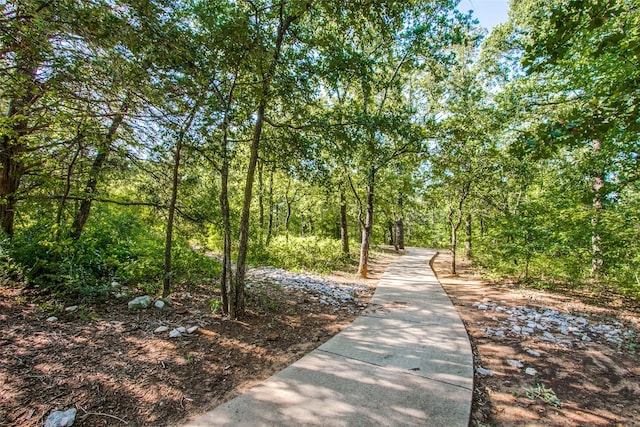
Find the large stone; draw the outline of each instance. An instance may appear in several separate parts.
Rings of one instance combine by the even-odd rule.
[[[519,369],[524,367],[524,365],[521,361],[510,359],[506,360],[506,362],[508,365],[513,367]]]
[[[56,411],[50,414],[47,418],[45,422],[45,427],[69,427],[74,424],[77,411],[74,407],[66,411]]]
[[[494,375],[493,371],[486,369],[485,369],[481,367],[477,367],[476,370],[477,373],[481,375],[488,376],[492,376]]]
[[[152,304],[152,300],[150,296],[146,295],[144,296],[137,297],[132,300],[128,302],[128,305],[129,309],[143,309],[147,308]]]

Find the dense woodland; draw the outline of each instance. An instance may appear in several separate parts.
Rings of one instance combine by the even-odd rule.
[[[176,284],[199,281],[220,289],[224,314],[243,315],[246,265],[261,264],[326,271],[351,262],[359,262],[359,273],[366,277],[369,252],[376,243],[450,248],[473,259],[492,273],[543,286],[566,284],[640,296],[640,2],[636,0],[512,0],[509,21],[488,34],[471,17],[455,11],[456,1],[401,0],[3,0],[0,21],[0,283],[19,283],[39,294],[70,300],[100,301],[115,281],[146,292],[168,295]]]

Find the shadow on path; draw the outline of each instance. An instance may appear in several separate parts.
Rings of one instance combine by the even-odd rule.
[[[188,423],[186,427],[205,426],[297,426],[303,425],[342,426],[465,426],[469,424],[473,385],[473,357],[466,331],[455,309],[429,266],[434,250],[410,248],[404,256],[390,266],[383,276],[367,309],[352,325],[300,360],[247,392]]]

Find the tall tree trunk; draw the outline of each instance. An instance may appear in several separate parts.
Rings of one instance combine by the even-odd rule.
[[[258,195],[259,217],[259,224],[261,232],[261,237],[262,239],[264,228],[264,185],[263,176],[264,162],[259,159],[257,167],[258,169]]]
[[[266,99],[262,100],[258,109],[255,127],[250,150],[250,155],[245,184],[244,200],[241,220],[240,225],[240,234],[235,278],[235,299],[230,299],[229,316],[232,318],[244,314],[244,299],[246,264],[246,259],[248,248],[250,209],[252,196],[252,192],[261,136],[264,123],[264,117],[266,106]]]
[[[231,109],[234,103],[234,96],[239,70],[239,65],[235,71],[233,82],[229,89],[226,100],[224,100],[220,94],[221,101],[227,105],[222,125],[221,159],[222,161],[220,169],[221,181],[221,190],[219,195],[219,199],[223,228],[223,250],[222,269],[220,277],[221,307],[223,315],[229,315],[230,301],[235,301],[235,296],[233,284],[231,220],[230,217],[230,205],[228,195],[228,186],[230,169],[229,138],[229,127],[231,123]]]
[[[172,261],[172,250],[174,221],[177,203],[179,180],[179,172],[184,139],[192,124],[198,108],[198,104],[196,103],[182,128],[180,129],[174,150],[174,159],[172,175],[172,183],[171,194],[168,209],[168,215],[166,233],[164,259],[163,290],[163,298],[167,297],[171,294],[173,280]]]
[[[273,57],[266,73],[262,75],[262,88],[260,101],[257,111],[250,151],[250,157],[246,176],[243,207],[240,225],[240,231],[236,272],[234,280],[235,290],[235,300],[230,300],[229,317],[243,316],[245,309],[245,287],[246,259],[248,248],[250,211],[252,192],[259,151],[259,147],[264,124],[266,107],[269,97],[270,87],[279,63],[285,36],[293,22],[298,19],[301,15],[291,15],[284,18],[284,4],[280,4],[280,20],[273,52]],[[311,8],[311,1],[298,13],[302,14]]]
[[[172,265],[171,261],[173,237],[174,220],[177,200],[179,177],[179,171],[182,147],[182,142],[179,138],[176,145],[174,155],[174,161],[172,179],[172,187],[170,201],[168,209],[168,217],[167,221],[165,245],[164,258],[163,291],[163,298],[169,297],[172,287]]]
[[[592,274],[595,276],[599,275],[604,265],[601,242],[600,229],[600,219],[602,214],[603,204],[604,175],[601,170],[594,174],[592,185],[593,198],[592,205],[593,210],[591,219],[592,235]],[[600,154],[601,144],[601,140],[594,140],[592,149],[594,160],[599,163],[598,158]]]
[[[462,190],[455,206],[452,203],[449,208],[448,220],[451,228],[451,247],[452,257],[451,274],[457,274],[456,264],[457,260],[456,254],[457,250],[457,233],[463,219],[463,209],[464,203],[470,191],[471,186],[471,182],[465,182],[462,186]]]
[[[123,103],[120,109],[115,115],[109,128],[107,133],[103,138],[98,148],[98,151],[91,166],[88,179],[85,188],[85,197],[82,201],[74,219],[69,236],[75,240],[79,239],[86,223],[89,217],[91,207],[97,186],[99,175],[109,155],[117,131],[123,121],[128,109],[128,98]]]
[[[19,138],[10,137],[5,135],[2,139],[2,145],[0,149],[0,224],[2,231],[8,238],[12,238],[14,234],[14,225],[15,213],[17,202],[17,193],[20,186],[21,179],[25,171],[24,166],[20,158],[25,149],[24,145],[18,142]]]
[[[286,213],[285,222],[285,233],[286,241],[290,240],[289,239],[289,233],[290,221],[292,213],[292,206],[293,200],[290,200],[287,196],[286,203],[287,209]]]
[[[372,166],[371,166],[368,179],[367,188],[367,198],[365,220],[362,230],[362,236],[358,274],[361,278],[367,278],[370,243],[373,224],[374,204],[375,177],[376,169]]]
[[[340,190],[340,231],[342,247],[342,253],[348,257],[349,255],[349,241],[348,228],[347,205],[345,192],[341,185]]]
[[[398,249],[405,249],[405,235],[403,218],[401,217],[395,221],[395,223],[396,245]]]
[[[465,223],[466,239],[465,244],[465,254],[468,259],[470,259],[472,255],[472,217],[470,213],[469,212],[466,216]]]
[[[229,315],[230,301],[235,300],[233,281],[232,256],[231,249],[231,235],[230,208],[228,196],[229,163],[228,142],[228,127],[225,122],[225,127],[223,131],[222,154],[221,181],[221,189],[219,197],[221,208],[221,213],[223,225],[223,255],[222,270],[220,278],[221,301],[223,314]]]
[[[285,193],[286,214],[285,219],[285,236],[287,243],[289,240],[289,231],[290,221],[292,213],[292,205],[295,199],[296,193],[295,191],[293,197],[289,197],[289,192],[292,182],[290,178],[287,183],[287,187]]]
[[[274,172],[273,167],[270,171],[269,182],[268,205],[269,213],[268,211],[267,228],[267,234],[266,239],[264,244],[268,246],[271,240],[273,233],[274,211],[273,213],[274,208],[273,201],[273,188]]]
[[[457,272],[456,266],[457,260],[456,252],[457,254],[457,232],[462,221],[462,212],[458,210],[458,215],[454,215],[454,209],[450,207],[448,217],[449,223],[451,230],[451,237],[450,248],[452,255],[451,274],[455,275]]]
[[[405,242],[404,217],[404,197],[402,193],[398,196],[398,205],[399,213],[395,223],[396,243],[398,249],[405,249]]]
[[[78,145],[76,150],[68,167],[67,168],[65,180],[65,186],[58,210],[56,216],[56,223],[57,227],[56,234],[56,241],[60,241],[59,240],[61,236],[62,220],[63,215],[66,205],[67,199],[70,193],[72,184],[71,179],[75,165],[82,149],[82,141],[83,137],[80,132],[76,135],[75,141]]]
[[[0,226],[1,230],[8,238],[12,238],[14,234],[14,224],[17,201],[17,194],[23,176],[25,172],[25,166],[21,158],[28,148],[22,139],[29,133],[28,119],[30,106],[36,101],[37,97],[34,93],[36,85],[35,78],[36,69],[28,58],[22,58],[22,54],[17,56],[16,72],[28,82],[25,91],[21,96],[10,100],[6,117],[9,119],[10,132],[5,132],[0,139]]]

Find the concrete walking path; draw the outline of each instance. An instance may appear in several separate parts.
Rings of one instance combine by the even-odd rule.
[[[464,327],[455,309],[429,266],[429,261],[435,254],[434,250],[410,248],[404,256],[390,266],[383,276],[368,307],[351,325],[309,354],[252,389],[190,422],[187,427],[220,426],[469,426],[473,385],[473,363],[471,347]]]

